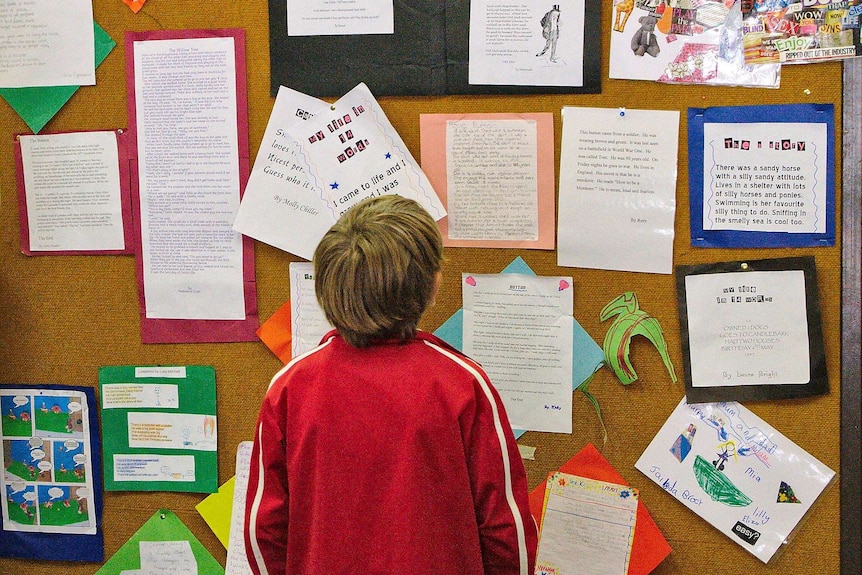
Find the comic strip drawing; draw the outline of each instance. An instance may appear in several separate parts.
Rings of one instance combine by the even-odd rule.
[[[0,397],[0,409],[2,409],[2,435],[5,437],[13,436],[28,437],[33,435],[32,430],[30,403],[29,397],[21,395],[14,396],[4,396]]]

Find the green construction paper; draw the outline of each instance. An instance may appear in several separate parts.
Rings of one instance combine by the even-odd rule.
[[[218,459],[214,444],[217,440],[217,418],[215,369],[211,366],[107,366],[99,368],[100,403],[103,443],[104,490],[109,491],[159,491],[205,493],[216,493],[218,488]],[[188,420],[170,424],[174,426],[181,424],[182,439],[153,446],[130,446],[129,417],[140,417],[142,411],[147,423],[169,423],[172,417],[184,417]],[[116,384],[131,384],[150,388],[149,395],[137,395],[148,399],[131,406],[121,406],[116,400]],[[127,460],[133,456],[140,459],[157,458],[163,459],[133,473],[138,479],[115,479],[118,458]],[[193,457],[193,467],[180,466],[175,462],[183,457]],[[166,434],[175,438],[177,427],[173,427]]]
[[[605,361],[624,385],[630,384],[639,379],[629,359],[631,338],[638,335],[643,336],[656,347],[673,382],[677,381],[674,368],[671,361],[661,327],[657,320],[639,308],[637,296],[632,292],[625,292],[607,304],[600,313],[601,322],[617,315],[606,334],[603,344]]]
[[[36,135],[59,111],[71,98],[80,86],[74,86],[63,86],[4,88],[0,89],[0,95],[18,114]],[[94,21],[95,63],[96,68],[100,65],[116,45],[115,41]]]
[[[137,570],[141,569],[139,546],[140,541],[188,541],[197,563],[197,572],[202,575],[224,575],[224,568],[209,552],[179,518],[172,511],[160,508],[94,575],[119,575],[122,571],[131,570]]]

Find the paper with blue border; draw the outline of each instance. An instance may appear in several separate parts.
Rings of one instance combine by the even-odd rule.
[[[688,108],[688,136],[691,245],[697,247],[743,248],[748,247],[826,247],[835,245],[834,110],[833,104],[791,104],[702,108]]]
[[[575,320],[573,326],[573,353],[572,386],[573,390],[587,380],[603,365],[604,355],[602,349]],[[463,309],[459,309],[433,333],[460,351],[463,348]],[[521,257],[517,257],[500,273],[515,273],[536,275]],[[524,434],[527,430],[518,430],[513,430],[516,439]]]

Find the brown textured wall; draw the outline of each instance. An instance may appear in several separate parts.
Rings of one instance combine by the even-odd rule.
[[[0,102],[0,383],[60,383],[96,387],[98,366],[130,364],[203,364],[216,366],[219,409],[219,483],[231,477],[237,443],[251,438],[258,406],[269,379],[281,364],[262,343],[163,345],[141,345],[134,259],[128,256],[26,257],[20,254],[12,136],[28,129],[5,102]],[[781,250],[694,250],[689,246],[686,107],[778,103],[835,103],[837,128],[841,126],[841,65],[837,63],[783,67],[780,90],[682,86],[607,79],[607,57],[603,55],[603,91],[597,95],[400,97],[380,98],[383,108],[417,160],[419,156],[419,113],[554,112],[558,163],[561,107],[566,105],[676,110],[681,112],[674,264],[811,254],[816,258],[831,392],[815,399],[747,404],[753,411],[836,471],[840,470],[839,429],[840,347],[840,248]],[[808,572],[828,575],[839,573],[839,492],[836,484],[822,498],[796,537],[783,553],[766,566],[703,521],[635,470],[632,466],[684,393],[683,383],[671,383],[654,348],[637,337],[631,355],[640,379],[625,388],[604,368],[589,387],[601,404],[610,439],[604,446],[598,420],[582,394],[574,395],[574,434],[568,435],[528,432],[520,443],[537,447],[536,460],[526,462],[531,488],[591,441],[632,485],[641,488],[641,497],[674,550],[655,572],[660,575],[703,573],[739,574]],[[268,17],[266,0],[196,2],[189,0],[150,0],[136,16],[119,0],[94,0],[94,18],[118,44],[97,71],[97,86],[81,88],[42,132],[126,127],[124,31],[239,27],[246,30],[250,144],[254,158],[274,101],[269,95]],[[497,273],[519,255],[539,275],[573,275],[575,284],[575,318],[599,344],[608,328],[597,317],[604,304],[623,291],[636,291],[642,308],[661,321],[678,374],[683,374],[674,278],[669,276],[556,267],[554,251],[449,249],[440,296],[422,326],[432,331],[460,307],[460,272]],[[172,508],[219,561],[224,562],[225,551],[194,508],[203,495],[186,494],[113,492],[105,495],[104,524],[106,558],[111,556],[160,507]],[[258,242],[256,246],[257,294],[261,320],[268,318],[289,298],[288,263],[297,258]],[[98,570],[95,564],[49,563],[0,559],[0,574],[90,574]],[[611,0],[603,0],[603,23],[610,19]],[[836,129],[836,165],[840,168],[840,131]],[[606,55],[609,28],[603,24],[602,45]]]

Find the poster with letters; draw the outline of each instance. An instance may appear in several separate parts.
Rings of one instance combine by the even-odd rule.
[[[691,244],[697,247],[826,247],[835,244],[834,109],[832,104],[795,104],[785,105],[692,108],[688,109],[690,214]]]
[[[807,256],[677,267],[676,274],[686,381],[686,397],[692,402],[736,400],[780,399],[821,395],[828,392],[828,387],[814,258]]]

